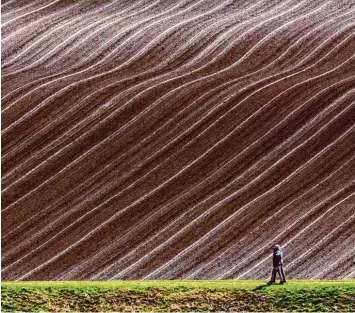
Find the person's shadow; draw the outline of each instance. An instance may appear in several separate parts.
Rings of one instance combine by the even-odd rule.
[[[253,289],[253,291],[256,291],[265,289],[270,286],[270,284],[266,283],[264,284],[263,284]]]

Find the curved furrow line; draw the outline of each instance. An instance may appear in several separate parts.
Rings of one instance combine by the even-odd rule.
[[[342,278],[346,279],[349,278],[355,278],[355,270],[353,270],[353,267],[350,267],[348,270],[350,269],[351,270],[347,272]]]
[[[73,8],[68,8],[62,10],[53,14],[48,18],[46,15],[39,20],[35,20],[32,24],[24,27],[25,31],[20,29],[17,33],[15,32],[8,36],[4,38],[2,44],[5,49],[3,49],[2,56],[3,63],[2,68],[5,74],[2,76],[6,78],[6,67],[7,63],[6,60],[15,52],[19,49],[23,48],[27,44],[35,37],[47,32],[48,28],[55,24],[67,19],[65,13],[73,9],[73,13],[80,14],[80,2],[73,5]],[[41,50],[36,54],[40,56]]]
[[[31,84],[26,85],[25,87],[29,88]],[[47,78],[55,77],[59,75],[54,75],[56,76],[50,76]],[[21,90],[21,88],[19,88],[14,91],[18,92],[16,91]],[[41,79],[39,80],[37,81],[39,81],[43,80]],[[5,98],[7,97],[6,95]],[[162,67],[161,65],[160,67]],[[152,71],[151,69],[150,71]],[[11,96],[11,93],[10,94]]]
[[[204,12],[195,16],[194,15],[185,20],[179,21],[178,16],[174,17],[177,19],[178,23],[174,24],[165,31],[160,35],[150,42],[148,46],[143,46],[139,53],[129,60],[136,61],[136,59],[147,53],[147,49],[154,47],[155,43],[159,41],[160,37],[161,39],[165,33],[168,33],[175,28],[179,31],[179,27],[182,28],[183,24],[187,24],[195,19],[197,24],[197,19],[202,17],[211,18],[208,16],[222,8],[230,6],[230,1],[226,1],[216,7],[211,9],[210,11]],[[154,23],[144,28],[140,31],[129,38],[125,39],[123,43],[115,48],[111,53],[107,55],[101,60],[93,65],[94,66],[98,65],[116,53],[124,53],[126,48],[124,45],[128,46],[140,41],[140,39],[145,38],[146,34],[145,35],[144,31],[150,28],[154,25],[160,25],[154,21]],[[256,7],[257,9],[261,2],[258,2],[251,6],[246,9],[248,11]],[[162,19],[168,21],[171,17]],[[141,33],[142,33],[141,37],[135,38]],[[236,12],[235,15],[240,15],[240,12]],[[114,36],[110,41],[116,40]],[[266,8],[262,8],[262,9],[266,11]],[[88,59],[86,59],[81,63],[83,63]]]
[[[90,178],[90,181],[94,179],[101,179],[104,177],[102,176],[98,178],[97,176],[101,174],[105,171],[108,172],[106,171],[106,166],[105,168],[101,170]],[[177,130],[179,125],[181,122],[177,124],[175,128],[174,128],[168,133],[170,134],[174,134],[174,130]],[[137,150],[141,150],[142,146],[141,145],[142,142],[141,142],[137,145],[133,147]],[[118,174],[117,169],[117,165],[110,164],[107,167],[113,168],[114,165],[116,168],[114,174]],[[171,119],[160,128],[162,128],[167,125],[169,126],[169,122],[173,122],[174,120],[174,118]],[[76,189],[82,187],[82,184],[78,186],[73,190],[71,191],[76,191]],[[192,102],[187,108],[194,105],[195,103],[196,102]],[[147,138],[144,138],[143,142],[148,140],[149,138],[150,137],[145,137]],[[155,153],[148,159],[151,159],[157,151],[156,149]],[[7,235],[11,234],[11,230],[9,233],[4,236],[3,240],[6,236]],[[35,216],[32,216],[31,219],[36,218],[36,214]],[[138,157],[135,157],[139,159],[141,158],[140,154]],[[117,159],[116,158],[115,163],[116,164],[119,159]],[[212,101],[210,100],[207,102],[209,103]],[[198,111],[194,113],[196,114],[199,112]],[[181,113],[182,114],[183,112],[181,111],[178,115]],[[202,108],[200,107],[199,109],[203,109],[203,106]],[[188,119],[191,116],[187,116]]]
[[[120,278],[120,279],[125,277],[124,274],[127,274],[127,270],[133,270],[133,273],[128,274],[128,276],[130,275],[134,275],[134,273],[136,269],[129,266],[129,267],[124,270],[126,271],[120,272],[113,277],[111,278],[113,279]],[[138,259],[140,260],[132,265],[139,266],[139,265],[143,267],[144,267],[144,264],[141,264],[142,261],[144,261],[144,257],[143,259]],[[141,250],[145,250],[141,247],[143,246],[138,246],[137,249],[141,248]],[[93,279],[97,279],[99,277],[95,276],[91,278]],[[148,263],[149,263],[149,259],[145,259]],[[117,269],[115,269],[115,272],[117,272]],[[105,277],[101,277],[99,278],[103,278]],[[124,256],[123,261],[125,258]],[[170,223],[169,226],[171,226]],[[161,248],[161,247],[162,246],[158,247]],[[112,251],[117,251],[115,250],[114,250]],[[129,265],[128,263],[127,267]],[[113,266],[112,264],[111,268]],[[187,277],[185,278],[190,278],[188,277]],[[161,235],[160,233],[159,235]],[[150,237],[149,239],[151,239]],[[121,259],[120,261],[122,261]],[[114,262],[116,263],[118,262]],[[115,265],[117,264],[113,264]],[[97,262],[96,263],[97,265]]]
[[[90,9],[91,5],[85,0],[81,0],[74,3],[69,3],[62,6],[59,3],[59,9],[54,9],[54,12],[48,15],[42,13],[39,15],[39,19],[34,18],[33,22],[25,20],[23,23],[23,27],[13,32],[8,36],[4,36],[2,44],[4,48],[2,52],[2,59],[5,61],[14,53],[25,46],[33,39],[48,31],[53,26],[68,19],[67,14],[70,12],[74,17],[80,15],[84,11]],[[37,54],[33,57],[36,58],[43,52],[45,45],[51,41],[47,41],[42,45],[38,47]],[[6,61],[2,67],[5,71],[4,78],[6,78],[6,66],[7,62]],[[7,35],[7,28],[1,30]]]
[[[262,245],[268,245],[268,241],[267,238],[273,237],[276,229],[279,231],[282,230],[281,225],[287,225],[295,218],[295,214],[292,215],[286,211],[283,212],[289,217],[285,222],[286,224],[280,223],[283,218],[278,210],[276,217],[278,217],[277,221],[280,222],[278,227],[270,220],[269,226],[265,225],[264,229],[265,230],[261,232],[266,236],[259,239],[257,236],[253,241],[253,236],[248,237],[244,240],[241,240],[245,237],[239,238],[243,235],[243,231],[240,235],[236,234],[237,241],[240,245],[244,247],[242,251],[238,250],[233,250],[233,246],[229,249],[228,254],[229,259],[227,258],[225,263],[220,262],[216,262],[215,265],[228,269],[234,264],[240,263],[238,262],[232,261],[241,257],[241,253],[243,253],[243,257],[247,257],[248,250],[252,251],[259,240]],[[257,216],[249,214],[248,212],[244,214],[242,220],[238,220],[238,224],[243,220],[245,224],[249,222],[248,218],[255,219],[257,222],[257,218],[262,218],[264,213],[260,212]],[[270,210],[273,210],[271,201],[268,206]],[[254,227],[255,222],[254,224],[250,223],[249,227]],[[326,194],[322,191],[319,193],[323,196]],[[292,210],[292,207],[288,207],[288,210]],[[271,194],[269,198],[272,199],[273,195]],[[291,185],[289,182],[288,189],[289,189]],[[307,207],[309,207],[310,203],[307,203]],[[242,227],[242,229],[247,229],[247,227]],[[329,186],[324,186],[327,188]],[[247,245],[250,244],[251,246]],[[349,179],[349,177],[346,178]],[[257,206],[257,204],[254,205]],[[216,271],[219,272],[219,270]]]
[[[324,252],[328,249],[333,250],[336,254],[344,252],[344,246],[348,241],[347,235],[351,235],[351,224],[348,224],[341,227],[338,233],[333,233],[333,237],[334,241],[330,241],[323,246],[318,246],[312,257],[304,260],[296,267],[292,269],[287,268],[288,276],[294,278],[299,279],[300,277],[311,278],[310,273],[314,273],[318,272],[320,268],[324,268],[324,263],[320,260],[330,264],[334,260],[329,258],[329,254]],[[289,256],[288,261],[297,256],[297,249],[293,250],[295,246],[299,247],[301,251],[307,248],[307,243],[310,242],[309,236],[312,232],[312,228],[309,229],[299,237],[294,240],[291,245],[286,248]],[[258,266],[245,277],[264,277],[269,275],[269,272],[262,266]],[[330,223],[329,227],[334,227],[338,226],[334,223],[334,219],[340,221],[336,216],[336,211],[333,210],[326,218],[325,220],[319,220],[317,223],[321,225],[325,223]],[[350,205],[353,199],[349,198],[346,202],[342,202],[337,209],[342,210]],[[346,270],[350,264],[348,264],[341,270]],[[346,220],[346,216],[340,218],[340,220]],[[269,252],[265,249],[263,255]],[[314,224],[313,227],[317,227],[317,224]],[[349,217],[346,221],[350,221]],[[342,275],[340,271],[338,275]],[[326,235],[327,232],[322,234]],[[311,262],[312,259],[315,262]]]
[[[231,4],[227,1],[225,2],[224,2],[220,5],[214,8],[212,7],[211,11],[203,12],[202,15],[204,15],[207,13],[210,14],[215,11],[219,10],[221,8],[225,8],[229,6]],[[202,14],[195,14],[199,12],[195,10],[195,9],[193,10],[192,11],[192,17],[186,20],[185,21],[185,22],[192,19],[192,20],[198,18],[196,17],[201,15]],[[67,52],[63,55],[61,55],[59,59],[55,59],[51,61],[50,65],[54,64],[62,59],[68,52]],[[150,20],[155,22],[153,23],[148,27],[150,27],[154,25],[159,25],[159,23],[156,23],[154,19],[152,19]],[[115,42],[114,41],[117,36],[116,34],[113,38],[110,38],[109,42],[111,41]],[[84,65],[90,57],[82,61],[83,66]],[[139,38],[133,39],[132,40],[132,41],[136,41],[138,42],[141,38],[137,37]],[[143,34],[144,38],[147,34],[144,34],[144,31],[143,33],[144,35]],[[139,32],[133,35],[136,36]],[[140,26],[142,22],[139,22],[139,24]],[[191,10],[186,10],[187,12]],[[193,8],[194,8],[194,6],[190,7]],[[94,55],[94,53],[90,54],[93,55]],[[83,42],[79,43],[82,44],[82,43]],[[124,52],[124,50],[121,51]]]
[[[142,31],[138,28],[143,22],[152,21],[158,16],[163,15],[164,11],[159,10],[159,5],[161,1],[155,1],[147,5],[143,6],[140,10],[137,10],[130,14],[123,16],[117,20],[115,19],[110,22],[110,19],[115,18],[115,15],[110,18],[106,23],[93,32],[89,32],[85,37],[81,38],[75,43],[71,45],[67,44],[64,48],[68,47],[71,49],[63,50],[66,52],[61,54],[61,46],[68,40],[70,40],[74,37],[80,35],[80,31],[86,29],[84,28],[80,29],[78,33],[75,33],[46,53],[42,57],[32,64],[28,64],[24,61],[22,62],[28,66],[21,68],[22,71],[33,68],[38,64],[44,63],[48,69],[54,66],[55,59],[45,63],[47,61],[59,54],[61,58],[63,57],[73,49],[76,47],[81,50],[86,46],[89,48],[93,46],[92,41],[98,36],[103,39],[108,36],[111,42],[111,37],[104,33],[100,35],[100,32],[110,32],[118,38],[126,36],[131,31]],[[153,9],[157,9],[154,15],[142,21],[138,18],[140,14],[144,15],[145,12]],[[138,19],[138,22],[133,25],[127,23],[127,30],[124,26],[124,22],[133,18]],[[175,6],[164,8],[166,13],[177,7],[177,4]],[[118,32],[114,30],[118,25],[123,28],[123,29]],[[80,63],[84,62],[81,58],[76,62],[75,67],[78,67],[78,62]],[[7,75],[13,75],[17,73],[16,71],[15,72],[11,72]],[[102,47],[106,46],[106,42],[103,42]],[[101,24],[105,20],[98,20]],[[92,28],[93,25],[89,25],[85,28],[89,27]],[[61,72],[61,74],[68,72],[68,68],[65,72]],[[83,59],[87,61],[87,58]]]
[[[47,77],[47,79],[52,78],[57,78],[59,77],[59,81],[62,77],[61,78],[60,74],[65,73],[68,71],[63,71],[65,72],[62,72],[58,74]],[[46,86],[50,83],[52,83],[52,84],[56,82],[57,80],[58,82],[58,79],[53,80],[49,82],[47,80],[47,83],[45,85],[41,84],[41,85],[36,88],[38,88]],[[29,84],[25,86],[27,87],[31,87],[33,85],[31,85],[32,83]],[[22,88],[18,88],[14,91],[19,91],[17,90]],[[6,95],[4,99],[6,99],[8,101],[6,98],[8,97]],[[28,95],[27,94],[23,95],[24,96]],[[40,81],[43,79],[38,80]],[[9,100],[11,100],[10,98]],[[10,94],[11,96],[11,93]]]
[[[352,262],[351,253],[347,253],[348,247],[352,247],[351,243],[354,239],[353,232],[354,234],[353,218],[347,218],[347,223],[343,223],[342,227],[338,229],[338,232],[334,232],[332,239],[322,243],[324,244],[316,247],[315,253],[316,259],[312,265],[307,258],[301,263],[300,263],[298,268],[294,268],[292,271],[292,276],[299,277],[306,277],[314,280],[311,273],[319,273],[322,278],[336,278],[335,272],[338,272],[340,277],[342,276],[343,272],[353,267]],[[338,262],[334,262],[334,259],[330,258],[329,254],[324,252],[329,249],[332,249],[335,254],[345,254],[346,258],[340,257]],[[336,226],[334,220],[339,220],[339,218],[334,214],[333,218],[326,220],[334,227]],[[353,200],[351,198],[347,203],[343,203],[343,207],[348,207],[352,205]],[[324,264],[329,264],[329,271],[325,271],[321,273],[318,272],[324,268]],[[342,216],[340,220],[344,220],[346,216]],[[308,265],[308,270],[303,266],[306,264]],[[325,262],[319,262],[322,258]],[[326,235],[327,231],[322,234]],[[309,240],[305,240],[306,243]]]
[[[4,9],[4,7],[12,4],[16,1],[15,0],[11,0],[5,3],[3,2],[5,1],[2,1],[1,6],[2,9]],[[15,4],[18,4],[17,0]]]
[[[249,265],[245,263],[243,267],[239,267],[239,271],[235,271],[234,277],[248,277],[256,275],[260,276],[260,264],[267,262],[267,257],[264,258],[264,256],[268,255],[269,249],[268,243],[265,241],[258,246],[260,247],[257,251],[260,255],[258,258],[256,255],[257,254],[251,255],[251,260],[248,261]],[[324,217],[328,220],[331,218],[334,211],[335,206],[332,204],[336,203],[337,193],[335,198],[328,197],[330,198],[324,197],[329,200],[329,203],[320,203],[313,207],[317,214],[321,213],[319,217],[315,222],[315,223],[319,221],[321,222]],[[305,220],[300,220],[301,222],[297,225],[295,229],[298,232],[303,230],[304,225],[308,225],[307,220],[311,216],[304,215]],[[299,242],[297,236],[292,237],[292,229],[288,228],[284,229],[283,227],[284,232],[282,233],[285,237],[287,236],[293,240]],[[291,259],[293,255],[295,257],[295,252],[288,248],[284,248],[288,251]],[[261,255],[262,258],[262,262],[255,264],[259,259]],[[307,226],[304,233],[308,233],[305,231],[312,231]],[[344,203],[342,199],[338,204]],[[244,271],[248,271],[244,274],[240,275],[240,273],[244,273]],[[290,224],[294,227],[296,226],[293,223]],[[264,275],[270,273],[266,273],[264,268]],[[301,244],[299,244],[300,247],[305,247]],[[280,240],[280,235],[276,238]],[[310,227],[314,225],[315,224],[310,224]],[[250,266],[252,266],[251,270],[249,271]],[[289,244],[286,241],[285,245]],[[290,275],[293,275],[291,270]],[[348,199],[347,197],[344,201]]]
[[[282,245],[286,254],[286,273],[289,278],[344,278],[354,276],[354,205],[355,177],[352,170],[355,158],[355,61],[354,48],[355,4],[347,0],[260,0],[253,2],[230,0],[215,2],[205,0],[151,1],[144,0],[76,1],[59,0],[13,1],[2,3],[3,17],[2,58],[3,124],[2,167],[3,171],[2,274],[5,280],[146,279],[180,279],[265,278],[269,275],[270,245],[277,243]],[[343,257],[335,261],[330,255],[340,253]]]
[[[145,23],[147,23],[150,21],[154,21],[159,16],[163,16],[168,15],[168,11],[169,12],[180,7],[183,4],[175,4],[171,8],[167,8],[162,12],[158,10],[153,15],[146,18],[132,25],[128,25],[128,29],[124,29],[119,32],[118,35],[124,37],[127,32],[129,35],[129,31],[134,31],[133,36],[136,32],[143,31],[138,27]],[[89,75],[88,69],[92,69],[92,65],[91,67],[74,72],[67,70],[62,71],[53,76],[55,77],[53,78],[59,77],[59,80],[62,80],[68,77],[77,76],[86,72],[88,72],[87,75]],[[128,16],[128,19],[130,16],[134,16],[138,13],[140,12],[135,12]],[[4,75],[4,77],[15,74],[19,74],[16,72],[12,74]],[[195,0],[186,0],[186,3],[192,2]],[[102,46],[107,46],[107,42],[104,42]],[[153,6],[154,8],[155,4],[156,3],[152,3],[149,7]],[[55,80],[51,83],[55,83],[58,79]],[[87,55],[84,59],[85,60],[87,59]],[[108,50],[109,46],[105,49]],[[200,0],[199,2],[200,2],[204,0]],[[32,70],[35,69],[34,67]],[[159,3],[159,1],[156,2]],[[21,70],[24,71],[24,69]],[[67,74],[65,75],[62,74]]]
[[[338,275],[336,273],[340,272],[339,273],[340,278],[342,275],[342,271],[344,271],[348,269],[352,269],[355,267],[352,263],[355,257],[355,249],[353,248],[350,253],[346,253],[345,256],[347,257],[341,257],[339,261],[335,262],[330,265],[331,269],[322,272],[322,274],[315,277],[311,277],[311,279],[316,279],[317,277],[321,277],[321,279],[327,279],[325,278],[330,277],[333,279],[337,279]],[[345,249],[349,249],[348,246],[352,247],[352,243],[354,239],[354,238],[351,239],[353,240],[348,242],[348,245],[345,245],[341,248]]]
[[[106,87],[102,88],[103,89],[108,87]],[[94,94],[98,92],[96,90],[96,92]],[[93,94],[88,95],[91,96]],[[100,92],[101,90],[101,89],[99,90]],[[85,99],[84,98],[84,100],[85,100]]]

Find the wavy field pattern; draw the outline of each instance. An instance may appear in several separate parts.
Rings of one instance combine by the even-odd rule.
[[[3,0],[2,6],[2,276],[4,280],[141,279],[187,279],[266,278],[270,272],[270,249],[276,242],[284,247],[287,276],[297,278],[355,278],[355,1],[349,0],[102,0]]]

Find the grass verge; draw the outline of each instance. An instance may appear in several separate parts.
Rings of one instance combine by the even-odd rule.
[[[159,280],[155,281],[112,281],[48,282],[2,282],[2,312],[122,312],[153,311],[157,312],[228,311],[268,312],[272,311],[315,312],[355,312],[355,280],[293,280],[284,285],[277,285],[267,286],[266,281],[256,280],[178,281],[174,280],[164,281]]]

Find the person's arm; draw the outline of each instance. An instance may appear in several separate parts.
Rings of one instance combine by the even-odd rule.
[[[284,264],[284,259],[282,251],[280,251],[281,257],[281,264]]]
[[[281,251],[277,251],[274,255],[274,266],[277,265],[275,266],[283,264],[283,258],[282,253]]]

